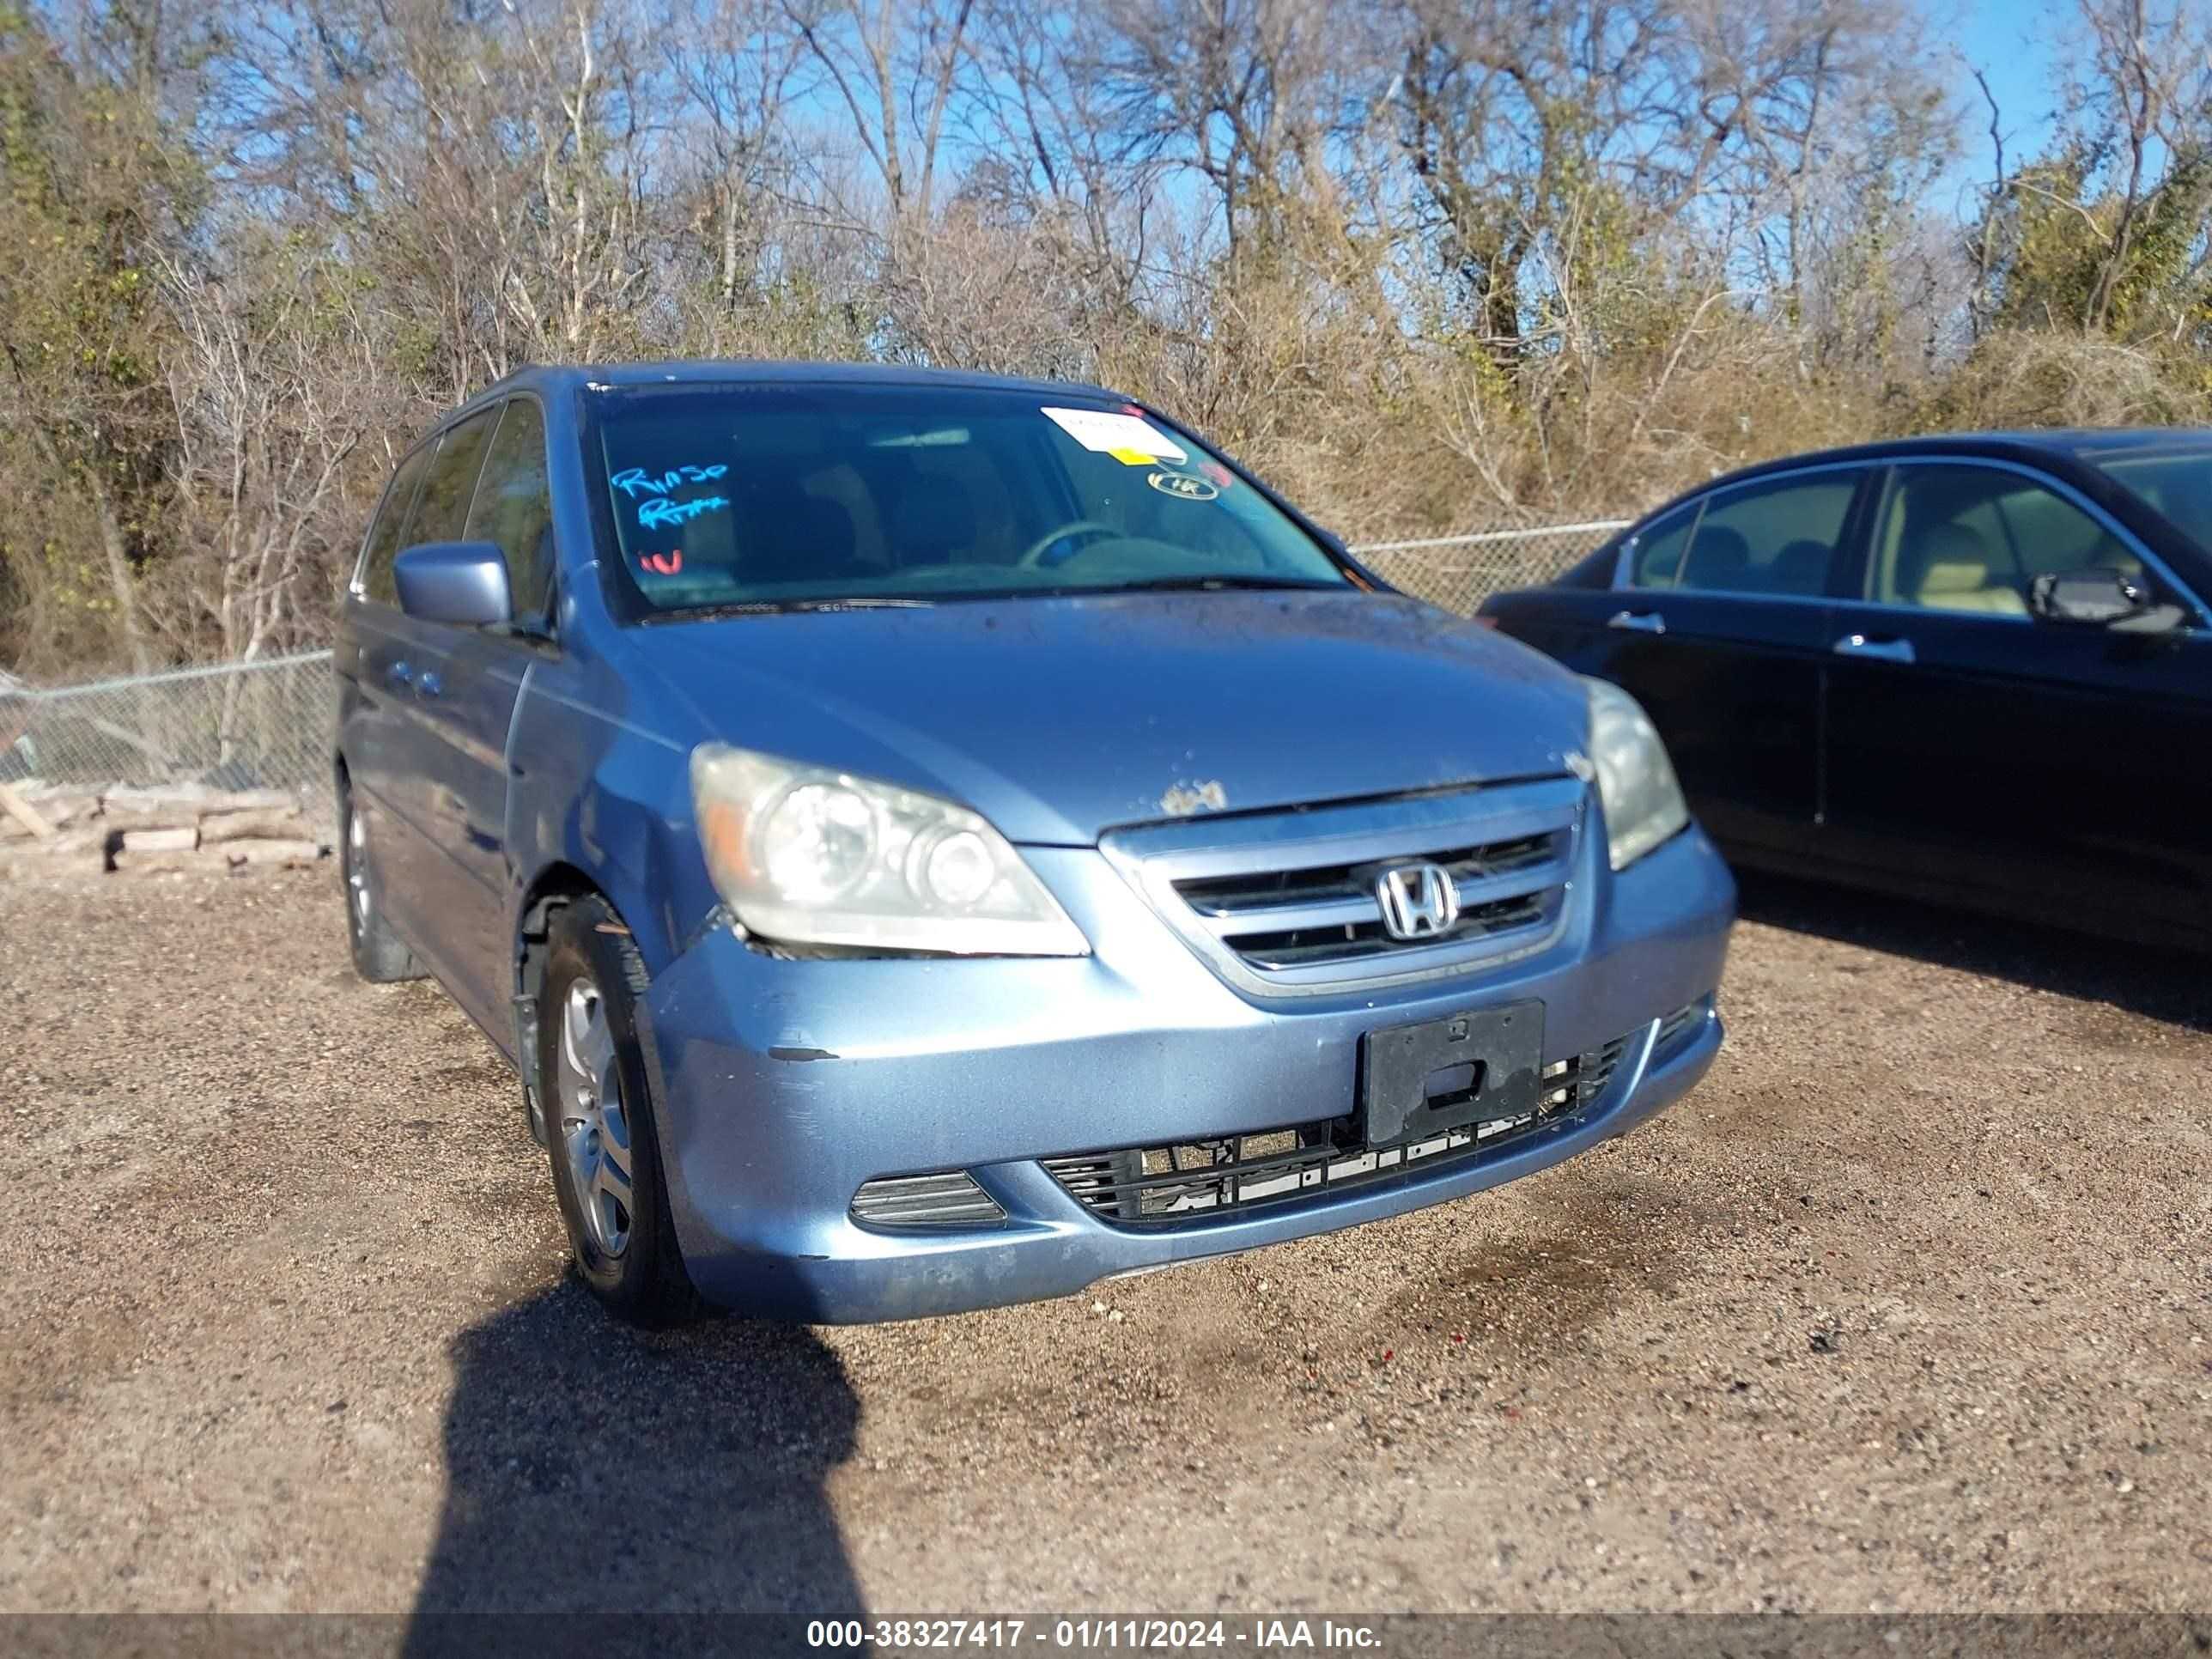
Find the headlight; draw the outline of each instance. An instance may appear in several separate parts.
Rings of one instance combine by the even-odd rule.
[[[692,790],[702,850],[716,888],[746,930],[775,940],[890,951],[983,955],[1088,955],[1087,941],[1010,844],[981,817],[950,802],[842,773],[797,764],[726,744],[707,744],[695,750],[691,762]]]
[[[1591,717],[1590,749],[1608,831],[1611,868],[1620,871],[1685,828],[1689,821],[1688,811],[1663,742],[1640,705],[1629,694],[1610,683],[1584,677]]]

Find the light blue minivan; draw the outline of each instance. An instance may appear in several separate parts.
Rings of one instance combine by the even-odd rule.
[[[1079,1291],[1097,1281],[1382,1218],[1527,1176],[1633,1126],[1693,1085],[1721,1044],[1715,997],[1735,906],[1730,875],[1686,810],[1664,749],[1633,700],[1483,629],[1397,593],[1255,477],[1161,413],[1094,387],[883,368],[702,363],[521,371],[453,412],[399,463],[375,513],[343,612],[335,769],[354,959],[373,981],[433,974],[517,1068],[585,1281],[617,1313],[660,1322],[706,1305],[826,1322],[927,1316]]]

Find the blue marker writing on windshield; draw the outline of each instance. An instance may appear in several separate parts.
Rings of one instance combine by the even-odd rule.
[[[683,465],[671,469],[655,477],[641,467],[626,468],[611,476],[611,485],[623,491],[633,501],[641,493],[662,496],[684,484],[709,482],[723,477],[729,470],[726,463],[708,466]]]
[[[640,505],[637,521],[643,526],[653,527],[684,523],[707,512],[729,506],[726,497],[713,496],[685,502],[676,502],[663,497],[649,498]]]

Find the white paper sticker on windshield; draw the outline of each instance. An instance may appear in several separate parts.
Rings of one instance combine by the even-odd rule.
[[[1087,450],[1110,454],[1128,465],[1144,465],[1159,459],[1188,460],[1187,452],[1139,416],[1117,412],[1045,406],[1041,410]]]

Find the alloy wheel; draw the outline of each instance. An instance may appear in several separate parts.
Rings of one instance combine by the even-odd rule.
[[[561,1138],[572,1188],[590,1241],[601,1257],[617,1259],[627,1249],[635,1208],[632,1194],[632,1141],[605,1000],[592,980],[581,977],[570,985],[562,1007],[557,1080]]]

